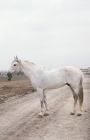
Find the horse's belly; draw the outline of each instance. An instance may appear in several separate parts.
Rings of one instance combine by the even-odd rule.
[[[55,82],[51,82],[53,83],[49,83],[45,84],[45,89],[54,89],[59,88],[65,85],[65,83],[63,82],[57,82],[59,83]]]

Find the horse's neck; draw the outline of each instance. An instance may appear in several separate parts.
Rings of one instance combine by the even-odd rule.
[[[28,62],[30,63],[24,62],[26,61],[21,61],[21,66],[22,70],[28,78],[31,78],[34,74],[35,76],[35,73],[37,69],[37,66],[36,68],[35,64]]]

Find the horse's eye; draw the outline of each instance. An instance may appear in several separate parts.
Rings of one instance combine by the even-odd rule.
[[[13,65],[16,66],[16,64]]]

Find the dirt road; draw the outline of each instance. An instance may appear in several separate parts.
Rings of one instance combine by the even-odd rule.
[[[38,118],[38,114],[40,110],[40,105],[39,98],[37,92],[31,93],[24,96],[18,96],[12,97],[5,101],[4,103],[0,104],[0,140],[90,140],[90,77],[85,77],[84,80],[84,106],[83,104],[84,110],[83,115],[80,117],[77,116],[77,114],[73,116],[69,115],[72,109],[73,100],[72,95],[70,89],[66,86],[62,88],[56,90],[52,90],[46,91],[48,103],[50,110],[51,111],[49,116],[45,116],[42,118]]]

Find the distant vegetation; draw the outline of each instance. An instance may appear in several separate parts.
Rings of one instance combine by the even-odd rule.
[[[11,81],[22,80],[29,79],[24,75],[13,75]],[[4,76],[0,75],[0,82],[3,82],[8,81],[8,77],[6,76]]]

